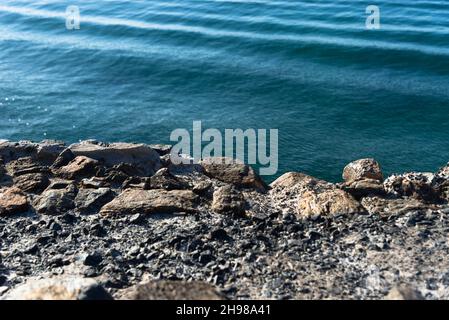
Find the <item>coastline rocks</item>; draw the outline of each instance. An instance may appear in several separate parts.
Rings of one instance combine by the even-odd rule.
[[[30,173],[28,174],[24,174],[13,178],[14,185],[20,189],[25,192],[31,193],[38,194],[47,188],[50,183],[49,177],[45,174],[39,173]]]
[[[75,156],[69,148],[66,148],[58,155],[51,166],[52,169],[58,169],[69,164],[74,158],[75,160]]]
[[[75,204],[77,211],[83,214],[92,214],[98,212],[101,208],[103,206],[113,200],[114,194],[111,189],[107,188],[100,188],[98,189],[80,189],[77,194],[75,198]]]
[[[150,147],[144,144],[118,143],[106,144],[89,141],[85,141],[77,144],[72,144],[69,148],[75,156],[85,156],[94,159],[103,163],[108,167],[112,167],[123,163],[131,165],[140,170],[142,175],[147,176],[153,175],[161,166],[159,155],[157,152]]]
[[[22,213],[28,211],[29,207],[28,201],[26,196],[20,189],[15,187],[7,188],[0,189],[0,216],[11,215],[11,214]]]
[[[176,190],[168,191],[161,189],[146,190],[132,189],[127,189],[109,203],[102,207],[100,211],[100,215],[123,214],[134,214],[141,213],[145,214],[158,213],[169,213],[192,212],[196,212],[196,204],[199,197],[189,190]]]
[[[32,156],[36,156],[37,150],[37,145],[29,141],[9,142],[11,141],[0,141],[0,157],[6,162],[18,159],[19,158]]]
[[[377,196],[369,196],[362,199],[361,203],[366,210],[371,214],[378,214],[383,216],[387,216],[393,214],[399,214],[411,211],[420,211],[429,209],[429,206],[420,201],[416,199],[410,198],[404,198],[390,199]]]
[[[65,166],[59,169],[57,173],[62,177],[66,179],[70,179],[73,180],[77,178],[82,178],[95,175],[95,172],[98,165],[98,161],[84,156],[78,156],[71,161]]]
[[[371,195],[386,195],[383,184],[379,180],[369,179],[363,179],[361,180],[357,180],[344,183],[340,185],[342,189],[349,193],[357,199]]]
[[[319,185],[325,185],[330,184],[327,182],[302,173],[296,172],[289,172],[284,174],[271,183],[270,187],[274,189],[290,189],[290,190],[294,187],[304,188],[307,187],[313,187]]]
[[[231,184],[237,187],[248,188],[253,188],[261,192],[266,191],[267,187],[266,185],[253,169],[252,167],[233,159],[222,157],[213,157],[204,159],[200,163],[204,170],[205,174],[211,178],[217,179],[223,182]]]
[[[4,165],[1,162],[1,158],[0,160],[0,182],[3,179],[6,174],[6,170]]]
[[[342,178],[347,182],[365,179],[369,179],[376,180],[382,182],[383,180],[383,176],[382,171],[378,162],[370,158],[362,159],[354,161],[350,163],[344,168]]]
[[[433,186],[434,174],[430,173],[420,173],[412,172],[399,175],[393,175],[387,178],[384,182],[384,187],[387,193],[393,195],[397,197],[410,197],[423,200],[430,201],[434,201],[438,199],[440,195],[439,195],[437,190],[435,190]]]
[[[163,168],[158,171],[151,177],[148,180],[144,185],[144,189],[164,189],[169,191],[172,190],[179,190],[188,189],[189,185],[172,174],[171,174],[167,168]]]
[[[44,279],[30,279],[25,283],[13,289],[2,299],[11,300],[113,300],[112,296],[100,285],[92,279],[83,278],[79,278],[71,276],[60,276]]]
[[[217,213],[226,214],[236,214],[241,215],[245,213],[245,200],[243,194],[230,185],[225,185],[227,186],[220,187],[213,193],[213,197],[212,210]]]
[[[24,157],[16,160],[11,161],[6,165],[6,169],[9,175],[13,176],[18,176],[26,174],[39,173],[48,173],[49,171],[48,167],[42,166],[38,163],[31,157]]]
[[[213,286],[207,283],[198,281],[194,282],[161,280],[157,281],[152,281],[145,283],[139,284],[131,288],[127,289],[122,298],[124,300],[225,300],[224,296]]]
[[[37,149],[36,156],[39,161],[48,165],[51,165],[57,158],[60,154],[66,147],[64,143],[62,142],[50,140],[45,140],[38,144]]]
[[[322,216],[336,216],[342,214],[352,214],[364,212],[364,210],[360,203],[353,198],[350,194],[342,190],[335,188],[327,188],[323,190],[319,188],[307,190],[299,197],[297,207],[297,214],[302,217],[313,219]]]
[[[75,203],[74,201],[77,193],[77,189],[71,182],[61,181],[56,181],[51,184],[42,194],[35,199],[33,206],[36,212],[41,214],[54,215],[58,215],[66,213],[66,212],[75,208]]]

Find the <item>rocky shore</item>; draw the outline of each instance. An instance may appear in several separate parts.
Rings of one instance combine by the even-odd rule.
[[[363,159],[352,162],[343,169],[342,182],[334,184],[297,172],[286,173],[268,186],[248,165],[219,158],[204,159],[200,164],[176,165],[170,162],[170,146],[85,141],[68,146],[58,141],[28,142],[11,142],[0,139],[0,299],[449,299],[449,165],[434,173],[407,173],[384,177],[380,165],[373,159]]]

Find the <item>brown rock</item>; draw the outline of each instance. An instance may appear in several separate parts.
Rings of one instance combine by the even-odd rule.
[[[58,174],[62,177],[68,179],[75,179],[94,175],[98,165],[98,161],[84,156],[78,156],[67,165],[63,167],[58,170]]]
[[[424,298],[420,292],[416,289],[409,285],[401,284],[402,285],[397,285],[393,287],[385,298],[387,300],[424,300]]]
[[[0,189],[0,216],[26,212],[29,208],[27,197],[23,194],[21,190],[15,187],[7,188]]]
[[[153,281],[137,285],[126,290],[125,294],[123,296],[123,300],[223,300],[226,298],[215,287],[207,283],[201,282],[195,282],[173,281],[162,280],[160,281]]]
[[[222,157],[216,157],[214,158],[207,158],[200,162],[202,167],[203,167],[204,171],[209,177],[217,179],[221,181],[235,185],[236,187],[253,188],[264,192],[268,187],[251,167],[234,159]]]
[[[113,300],[112,296],[100,285],[92,279],[83,278],[79,278],[71,276],[59,276],[54,278],[40,279],[31,278],[25,283],[11,290],[5,297],[6,300]]]
[[[65,148],[66,148],[64,143],[59,141],[49,140],[45,140],[41,142],[40,142],[37,147],[37,152],[36,156],[39,161],[39,162],[43,163],[47,165],[51,165]]]
[[[72,160],[76,157],[69,148],[66,148],[59,154],[53,163],[51,167],[53,169],[58,169],[69,164]]]
[[[334,188],[326,188],[323,190],[319,188],[311,189],[305,192],[300,196],[298,201],[297,212],[301,217],[310,218],[316,218],[320,216],[334,216],[342,214],[351,214],[363,212],[364,210],[360,203],[353,198],[350,194],[342,190]]]
[[[369,196],[362,199],[361,203],[366,210],[371,214],[379,214],[385,216],[393,214],[401,214],[410,211],[421,210],[425,210],[430,208],[430,206],[425,204],[421,201],[411,198],[406,198],[390,199],[377,196]]]
[[[31,174],[26,174],[18,176],[13,178],[14,185],[20,189],[25,192],[34,193],[38,194],[47,188],[50,183],[47,174],[37,173],[29,173]]]
[[[217,189],[214,193],[213,196],[212,210],[215,212],[225,214],[244,214],[245,210],[245,199],[242,193],[230,185],[226,185]]]
[[[383,176],[382,171],[378,162],[373,159],[367,158],[369,159],[361,159],[350,163],[344,168],[343,173],[343,179],[348,182],[365,179],[370,179],[374,180],[383,181]]]
[[[104,206],[103,207],[100,212],[102,215],[119,214],[128,214],[143,213],[145,214],[156,213],[196,212],[195,205],[199,197],[189,190],[176,190],[168,191],[160,189],[147,190],[131,189],[127,189],[112,201]]]
[[[328,184],[327,182],[302,173],[296,172],[289,172],[284,174],[271,183],[269,187],[275,188],[286,189],[290,189],[294,187],[313,187],[319,185]]]

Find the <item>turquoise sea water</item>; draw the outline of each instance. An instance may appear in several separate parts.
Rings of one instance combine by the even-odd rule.
[[[424,1],[384,0],[377,1],[337,0],[294,1],[280,0],[217,0],[45,1],[3,0],[0,4],[0,138],[41,140],[48,138],[74,141],[91,138],[108,141],[129,141],[153,143],[169,142],[170,132],[176,128],[192,128],[192,120],[202,120],[205,128],[279,128],[279,174],[288,171],[302,171],[324,179],[339,180],[342,168],[349,161],[363,157],[376,157],[387,173],[410,170],[435,170],[449,160],[449,1],[428,0]],[[366,5],[377,4],[381,10],[381,30],[365,30]],[[67,5],[78,5],[81,13],[81,30],[66,30],[64,16]]]

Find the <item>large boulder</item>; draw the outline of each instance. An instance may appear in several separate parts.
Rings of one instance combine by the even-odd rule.
[[[299,197],[297,205],[297,212],[300,217],[309,218],[316,218],[322,216],[336,216],[342,214],[352,214],[364,212],[364,210],[360,203],[348,193],[342,190],[335,188],[311,188],[306,191]]]
[[[161,280],[157,281],[152,281],[145,283],[139,284],[126,290],[123,296],[123,300],[224,300],[225,298],[223,294],[218,291],[215,287],[207,283],[201,282],[169,281],[171,280]]]
[[[69,148],[75,156],[85,156],[94,159],[103,163],[107,166],[111,167],[122,163],[129,164],[140,170],[142,175],[150,176],[154,174],[161,166],[159,154],[150,147],[144,144],[118,143],[107,144],[88,141],[84,141],[76,144],[72,144]]]
[[[95,175],[96,170],[98,165],[98,161],[85,156],[78,156],[70,162],[65,166],[59,169],[57,172],[60,176],[66,179],[78,179]]]
[[[77,194],[77,190],[76,186],[69,182],[65,181],[55,181],[39,196],[34,200],[33,206],[36,212],[41,213],[39,214],[56,215],[65,214],[66,212],[71,210],[75,208],[75,198]]]
[[[4,188],[0,189],[0,216],[9,215],[17,213],[23,213],[29,210],[29,204],[27,198],[20,189],[14,187],[9,188]]]
[[[145,214],[156,213],[196,212],[196,204],[199,197],[189,190],[174,190],[170,191],[159,189],[150,190],[126,189],[112,201],[104,206],[103,207],[100,212],[102,215],[119,214],[132,214],[141,213]]]
[[[252,188],[262,191],[266,191],[267,186],[254,170],[252,167],[234,159],[223,157],[213,157],[202,160],[200,163],[204,170],[205,174],[212,178],[214,178],[227,183],[232,184],[237,187],[248,188]]]
[[[343,173],[343,177],[344,181],[348,182],[365,179],[370,179],[379,181],[383,181],[383,176],[381,168],[378,162],[370,158],[362,159],[354,161],[350,163],[344,168]]]
[[[10,300],[113,300],[112,296],[99,284],[95,280],[86,278],[80,278],[72,276],[60,276],[46,279],[41,279],[31,278],[25,283],[13,289],[4,297],[1,299]]]
[[[242,193],[230,185],[226,185],[218,188],[213,194],[212,210],[217,213],[226,214],[244,214],[245,210],[245,199]]]

